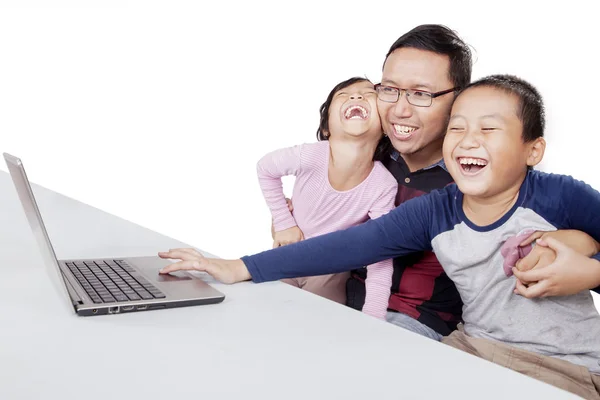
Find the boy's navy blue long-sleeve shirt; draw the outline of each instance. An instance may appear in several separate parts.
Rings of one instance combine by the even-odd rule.
[[[433,250],[447,274],[454,281],[463,300],[463,316],[466,333],[470,336],[496,340],[542,354],[561,358],[586,367],[593,372],[600,374],[600,319],[589,290],[570,296],[535,299],[528,299],[513,293],[515,278],[505,273],[500,249],[505,241],[527,230],[546,231],[561,229],[572,229],[584,231],[600,242],[600,193],[583,183],[566,176],[529,171],[521,187],[517,201],[510,211],[494,224],[482,227],[474,224],[465,216],[462,206],[463,195],[454,184],[403,203],[387,215],[352,228],[309,239],[298,243],[242,258],[255,282],[269,281],[292,277],[328,274],[351,270],[382,260],[422,251]],[[600,253],[593,257],[600,261]]]

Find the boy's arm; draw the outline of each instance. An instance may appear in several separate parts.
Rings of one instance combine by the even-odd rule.
[[[302,146],[298,145],[293,147],[286,148],[274,151],[262,157],[257,164],[257,172],[259,184],[266,202],[272,214],[274,231],[281,231],[293,227],[297,225],[291,212],[289,211],[283,191],[283,186],[281,178],[288,175],[297,175],[301,169],[301,154]]]
[[[219,281],[226,283],[233,283],[251,279],[255,282],[273,281],[285,278],[320,275],[347,271],[380,261],[420,251],[431,250],[431,241],[435,231],[435,202],[430,193],[407,201],[387,214],[354,227],[318,236],[286,246],[277,248],[235,260],[213,260],[204,258],[200,254],[189,249],[176,249],[163,253],[159,253],[160,257],[180,260],[162,269],[160,273],[168,273],[180,270],[197,270],[206,272]],[[438,214],[447,211],[438,210]]]
[[[571,188],[563,188],[569,195],[566,204],[565,209],[560,211],[565,214],[565,221],[566,229],[576,230],[584,232],[592,237],[596,243],[600,242],[600,193],[589,185],[577,180],[572,180]],[[596,254],[591,256],[600,261],[600,255],[596,250]]]
[[[430,195],[423,195],[402,204],[387,214],[354,227],[325,234],[286,246],[241,258],[249,274],[255,282],[271,281],[293,277],[323,275],[348,271],[391,258],[420,251],[431,250],[431,227],[433,215],[432,199]]]
[[[568,222],[569,228],[582,231],[588,234],[594,239],[596,247],[596,252],[591,256],[597,263],[591,263],[592,266],[600,264],[600,246],[598,246],[600,239],[600,193],[588,184],[578,180],[574,180],[574,187],[570,194],[571,200],[569,205]],[[586,288],[600,293],[600,274],[596,279],[590,276],[591,281],[584,279],[584,283],[588,283]],[[594,279],[598,282],[593,284]]]
[[[519,280],[516,290],[527,297],[532,297],[574,294],[584,290],[598,290],[600,285],[600,254],[597,247],[600,237],[600,193],[585,183],[568,177],[562,177],[561,192],[568,196],[559,211],[560,215],[555,218],[560,221],[559,227],[584,232],[590,236],[593,241],[574,243],[572,239],[581,240],[581,236],[577,239],[577,234],[573,230],[570,234],[560,233],[546,234],[538,243],[553,250],[561,249],[562,256],[556,252],[556,260],[546,267],[523,272],[515,268],[515,275]],[[591,259],[583,255],[585,253],[596,253],[591,255]],[[562,235],[562,241],[556,240],[557,235]],[[529,287],[524,286],[531,283]],[[557,245],[547,245],[557,243]]]
[[[385,319],[387,311],[391,289],[393,270],[393,259],[387,259],[371,265],[367,266],[367,278],[365,282],[366,292],[365,302],[362,311],[367,314],[380,319]],[[395,206],[395,200],[398,189],[398,183],[394,180],[384,189],[382,194],[374,204],[369,212],[370,219],[376,219],[390,212]]]
[[[597,246],[596,253],[591,257],[600,263],[600,246],[598,246],[600,239],[600,208],[600,193],[589,185],[581,181],[576,181],[578,186],[581,188],[581,194],[576,191],[571,192],[572,196],[572,203],[571,208],[574,212],[570,219],[573,225],[571,229],[576,229],[590,234]],[[600,293],[600,281],[596,285],[592,285],[591,290]]]

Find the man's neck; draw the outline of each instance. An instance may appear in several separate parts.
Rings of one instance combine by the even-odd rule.
[[[408,168],[411,173],[422,169],[432,165],[438,162],[443,158],[442,150],[443,136],[442,138],[431,143],[426,147],[412,154],[401,154],[402,157]]]

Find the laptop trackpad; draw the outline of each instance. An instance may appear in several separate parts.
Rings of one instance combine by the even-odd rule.
[[[191,277],[184,272],[182,271],[176,271],[178,272],[173,272],[169,274],[158,274],[153,278],[158,282],[174,282],[188,280],[192,280],[192,277]]]

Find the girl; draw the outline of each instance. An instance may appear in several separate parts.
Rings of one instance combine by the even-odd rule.
[[[342,229],[379,217],[393,209],[398,186],[396,181],[379,160],[385,154],[389,143],[383,135],[376,105],[377,96],[372,83],[366,79],[355,77],[342,82],[335,86],[320,109],[320,125],[316,135],[320,142],[280,149],[266,155],[256,164],[260,187],[273,217],[274,247],[282,246],[305,239]],[[366,285],[366,296],[363,312],[384,320],[389,299],[393,268],[391,259],[368,266]],[[350,273],[342,273],[283,280],[285,282],[342,304],[346,302],[346,283]],[[281,176],[292,175],[296,177],[293,192],[293,211],[289,210],[283,191]]]

